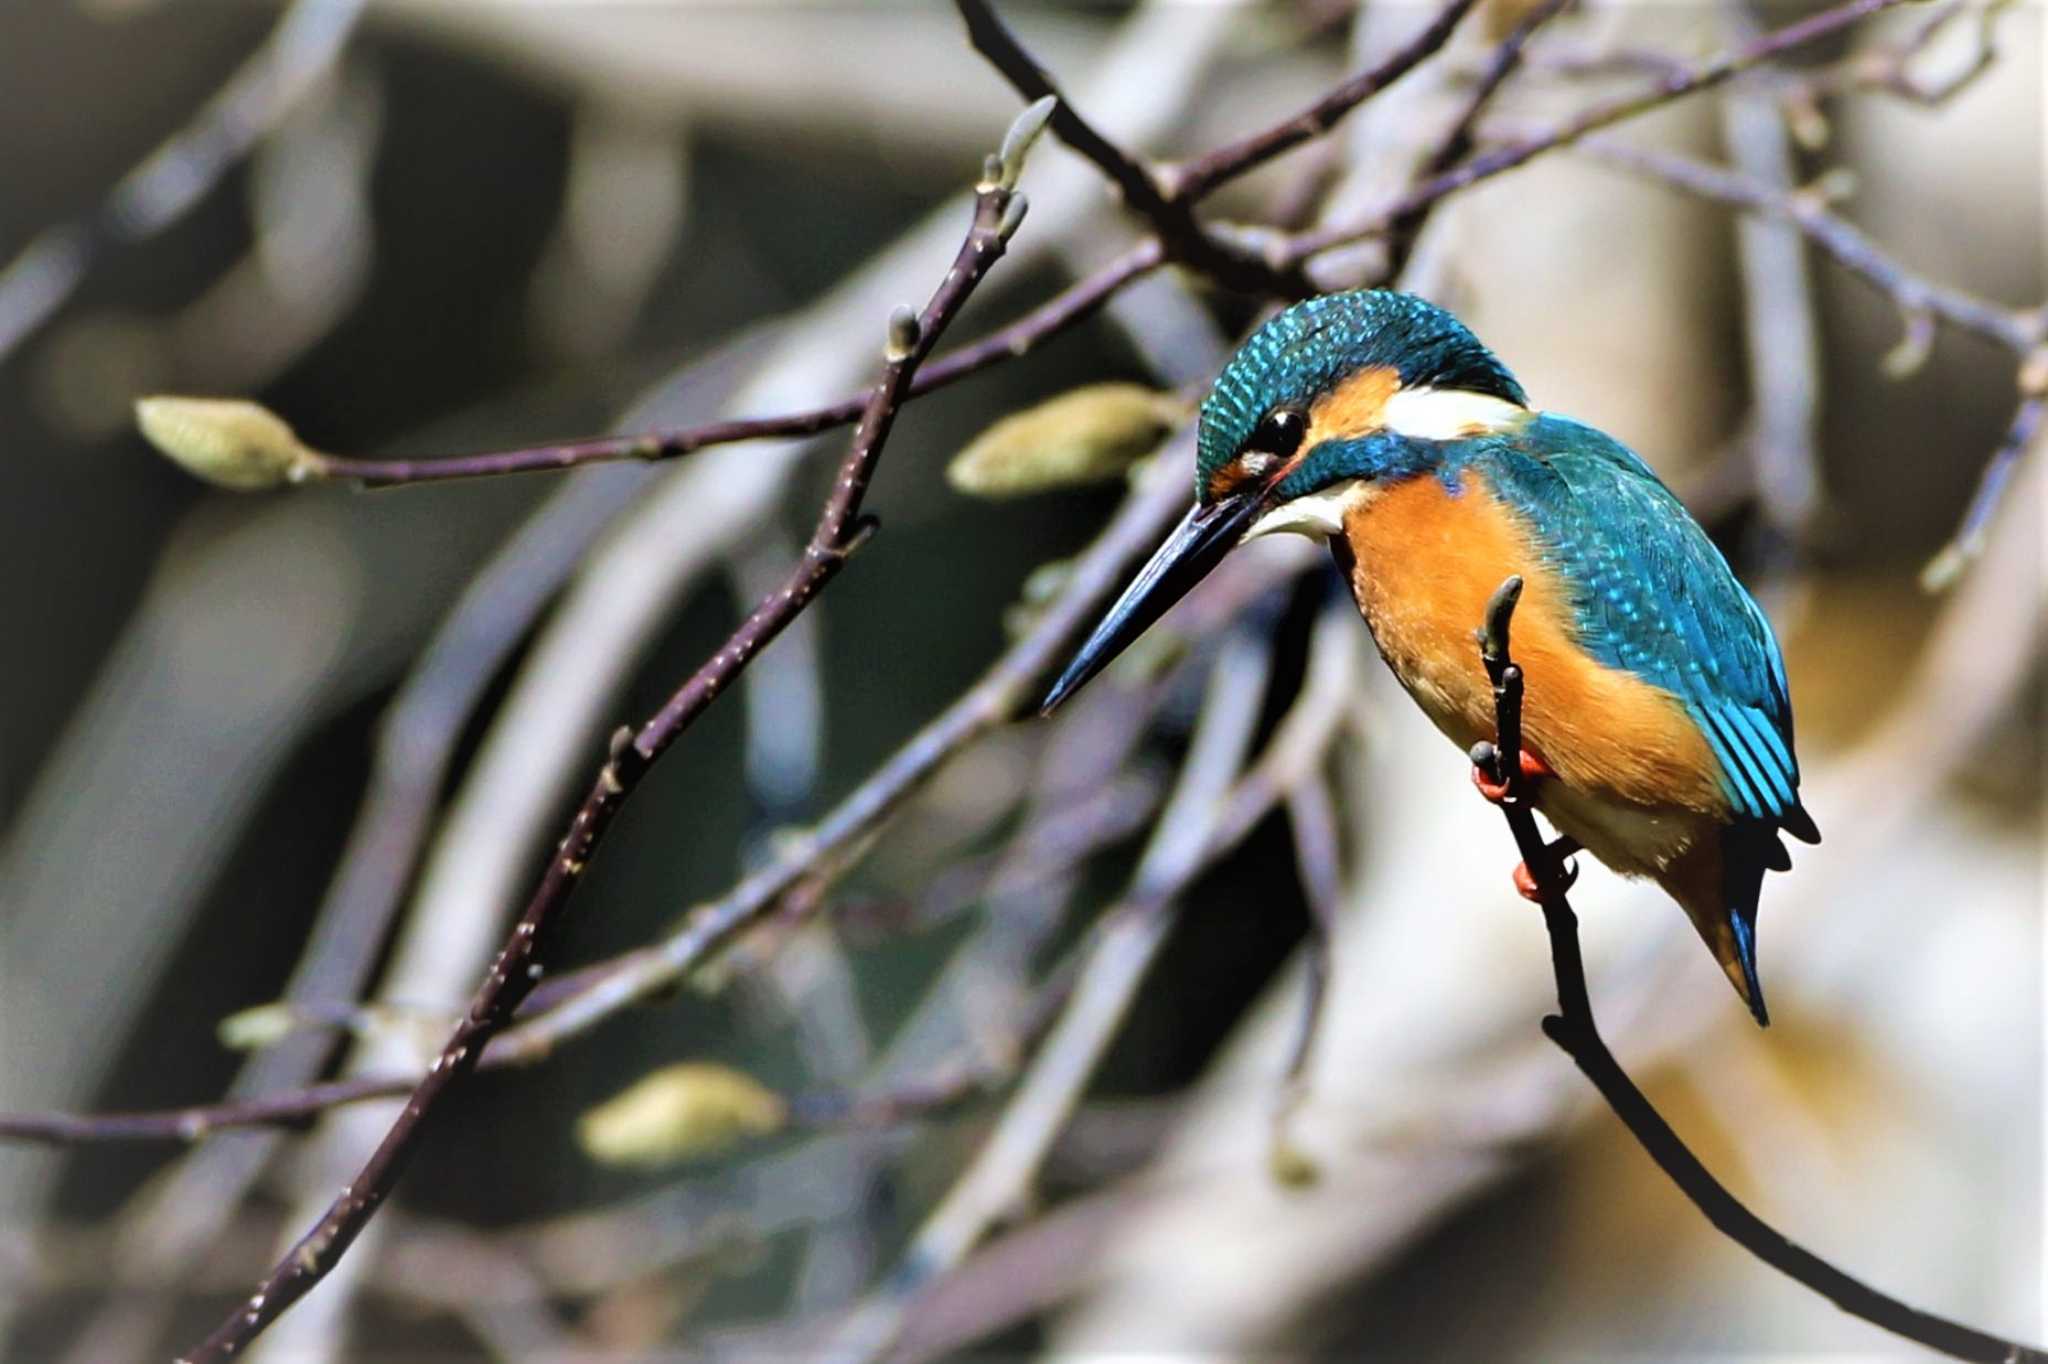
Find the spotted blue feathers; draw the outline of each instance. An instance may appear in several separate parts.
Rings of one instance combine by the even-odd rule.
[[[1799,800],[1791,709],[1783,661],[1768,622],[1708,537],[1637,455],[1596,429],[1545,413],[1515,433],[1468,442],[1460,460],[1481,466],[1498,492],[1525,513],[1575,592],[1575,611],[1583,644],[1602,664],[1626,670],[1678,697],[1705,737],[1718,762],[1723,790],[1736,816],[1782,829],[1807,842],[1818,841],[1818,832]],[[1774,843],[1759,854],[1772,864],[1784,856]]]

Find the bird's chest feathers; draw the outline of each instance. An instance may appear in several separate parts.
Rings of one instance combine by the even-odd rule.
[[[1331,539],[1376,643],[1396,677],[1437,727],[1463,748],[1494,735],[1494,703],[1476,637],[1491,596],[1509,574],[1522,576],[1525,588],[1512,621],[1512,651],[1527,680],[1523,712],[1525,746],[1555,770],[1564,790],[1599,804],[1711,812],[1724,805],[1707,745],[1674,696],[1630,673],[1603,666],[1580,644],[1569,587],[1522,516],[1500,500],[1477,472],[1465,470],[1456,488],[1429,474],[1358,492],[1347,504],[1343,536]]]
[[[1456,492],[1435,475],[1423,475],[1360,495],[1352,504],[1341,541],[1333,540],[1349,573],[1355,598],[1382,654],[1399,681],[1436,725],[1463,746],[1491,734],[1493,702],[1475,638],[1490,596],[1510,573],[1525,577],[1525,597],[1516,619],[1518,635],[1545,602],[1530,600],[1538,566],[1533,548],[1502,505],[1469,474]]]

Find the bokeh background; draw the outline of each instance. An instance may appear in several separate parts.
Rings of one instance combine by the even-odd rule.
[[[848,393],[869,376],[889,304],[923,297],[959,235],[961,194],[1017,105],[943,5],[37,2],[0,11],[0,540],[10,648],[0,715],[0,1109],[151,1109],[218,1097],[248,1060],[215,1040],[221,1018],[284,994],[311,943],[366,972],[340,991],[414,1011],[355,1040],[322,1030],[286,1044],[337,1071],[404,1064],[467,995],[615,724],[656,706],[796,553],[840,443],[738,446],[668,466],[379,492],[219,493],[155,456],[131,430],[132,399],[161,390],[257,396],[323,450],[427,455],[792,407]],[[886,1087],[970,1054],[1003,1069],[1035,983],[1120,893],[1231,647],[1269,668],[1254,737],[1269,735],[1321,650],[1348,648],[1345,732],[1317,768],[1340,826],[1343,877],[1329,1008],[1287,1143],[1313,1180],[1274,1177],[1274,1115],[1301,989],[1306,903],[1288,818],[1273,814],[1191,886],[1040,1173],[956,1267],[896,1306],[901,1356],[1179,1351],[1410,1358],[1909,1356],[1719,1240],[1536,1031],[1551,988],[1541,923],[1507,888],[1511,847],[1453,754],[1392,689],[1363,635],[1317,635],[1333,572],[1285,546],[1265,548],[1152,675],[1111,676],[1098,712],[1002,729],[952,762],[831,891],[832,912],[747,954],[728,985],[633,1009],[537,1068],[480,1076],[437,1122],[402,1190],[337,1276],[273,1331],[264,1359],[822,1357],[857,1304],[887,1301],[892,1267],[1005,1110],[1007,1087],[923,1122],[768,1137],[675,1168],[611,1168],[578,1147],[577,1117],[662,1064],[716,1060],[782,1092]],[[1761,935],[1775,1026],[1759,1034],[1670,904],[1591,867],[1576,890],[1609,1041],[1714,1170],[1794,1238],[1918,1305],[2034,1340],[2043,1324],[2040,468],[2023,459],[1978,562],[1942,595],[1919,588],[2014,409],[2016,356],[1947,328],[1898,376],[1899,308],[1781,230],[1745,236],[1729,210],[1560,154],[1452,200],[1431,222],[1409,280],[1460,310],[1538,398],[1627,439],[1690,498],[1773,611],[1789,656],[1810,800],[1829,840],[1767,888]],[[996,417],[1105,378],[1196,392],[1252,317],[1254,302],[1161,274],[1055,344],[913,405],[871,498],[884,533],[641,790],[578,896],[569,966],[639,946],[770,858],[990,665],[1036,570],[1085,546],[1125,494],[1122,481],[996,502],[950,488],[946,462]],[[393,1111],[373,1103],[289,1137],[0,1153],[6,1358],[161,1357],[205,1330],[357,1165]],[[1964,5],[1918,59],[1938,77],[1996,40],[1989,68],[1931,108],[1878,90],[1825,98],[1826,144],[1802,145],[1791,84],[1754,78],[1662,111],[1627,134],[1799,187],[1833,170],[1839,210],[1912,272],[2016,310],[2045,298],[2042,7]],[[1100,124],[1151,155],[1188,154],[1279,117],[1421,26],[1422,6],[1184,4],[1005,11]],[[1227,191],[1216,211],[1249,222],[1384,202],[1440,128],[1498,31],[1471,21],[1442,58],[1325,141]],[[1497,114],[1541,123],[1643,77],[1588,53],[1704,54],[1801,8],[1587,2],[1549,26]],[[1026,174],[1034,215],[953,336],[982,335],[1129,243],[1140,228],[1072,154],[1047,142]],[[364,944],[317,934],[382,745],[428,767],[422,865],[390,865],[397,926]],[[990,894],[979,875],[1044,800],[1088,810],[1086,845],[1023,893]],[[1076,787],[1073,728],[1123,719],[1130,756]],[[1792,68],[1904,41],[1936,11],[1914,6]],[[486,639],[437,634],[464,596],[508,600]]]

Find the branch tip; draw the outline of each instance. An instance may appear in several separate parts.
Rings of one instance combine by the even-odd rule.
[[[248,400],[159,395],[137,399],[134,412],[140,433],[162,453],[194,475],[217,486],[244,491],[254,491],[325,477],[329,460],[303,443],[288,424],[266,407]]]
[[[1030,151],[1047,126],[1058,104],[1057,97],[1048,94],[1034,101],[1018,114],[1005,133],[999,152],[997,187],[1007,190],[1014,189],[1021,175],[1024,163]]]

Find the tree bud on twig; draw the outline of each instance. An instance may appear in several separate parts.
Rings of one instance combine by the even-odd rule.
[[[959,492],[990,498],[1012,497],[1115,479],[1155,449],[1162,438],[1186,416],[1178,399],[1134,384],[1110,383],[1081,387],[994,423],[952,460],[947,469],[948,482]]]
[[[920,340],[921,328],[917,312],[907,305],[898,305],[892,312],[888,322],[885,356],[889,363],[900,363],[915,350]]]
[[[246,400],[161,396],[138,399],[135,409],[139,430],[159,450],[193,474],[219,486],[241,490],[257,490],[324,476],[325,458],[302,443],[287,423],[263,406]]]
[[[1057,99],[1050,94],[1035,101],[1018,114],[1006,132],[999,151],[1000,171],[996,186],[1003,189],[1014,189],[1021,175],[1024,162],[1033,145],[1043,132],[1057,105]]]
[[[657,1166],[717,1155],[746,1138],[771,1134],[783,1128],[788,1118],[786,1101],[740,1071],[709,1063],[677,1063],[651,1073],[614,1098],[586,1113],[577,1124],[578,1143],[596,1162],[612,1165]]]
[[[1028,210],[1029,202],[1024,193],[1018,192],[1013,195],[1004,209],[997,231],[1000,240],[1006,243],[1012,239],[1022,223]]]
[[[240,1010],[221,1019],[216,1026],[216,1037],[220,1045],[229,1050],[244,1051],[267,1047],[281,1040],[300,1026],[299,1015],[288,1003],[271,1002]]]

